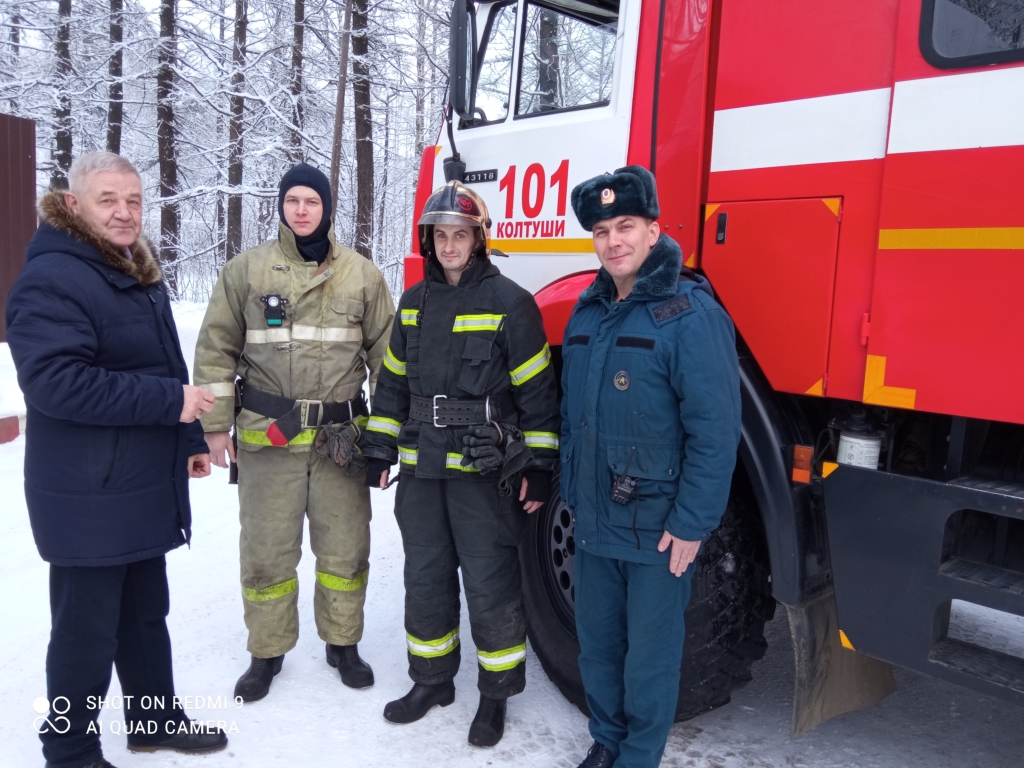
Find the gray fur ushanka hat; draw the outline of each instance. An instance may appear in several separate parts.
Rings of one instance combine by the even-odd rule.
[[[584,181],[572,189],[571,204],[579,222],[585,230],[592,231],[594,225],[600,221],[621,216],[638,216],[656,220],[660,215],[655,176],[651,172],[639,165],[632,165],[617,169],[613,174],[603,174]]]

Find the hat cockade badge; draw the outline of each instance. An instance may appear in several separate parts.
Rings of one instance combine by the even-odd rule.
[[[601,191],[601,205],[610,205],[614,203],[616,198],[614,190],[610,188],[606,188]]]

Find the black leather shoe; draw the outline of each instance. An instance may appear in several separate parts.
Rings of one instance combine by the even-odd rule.
[[[612,768],[616,759],[612,754],[609,749],[599,742],[595,741],[583,762],[579,764],[578,768]]]
[[[411,690],[404,696],[387,704],[384,711],[384,718],[390,722],[398,724],[407,724],[421,719],[433,706],[438,705],[444,707],[453,703],[455,698],[455,688],[452,681],[435,685],[414,684]]]
[[[181,723],[178,732],[162,741],[151,743],[134,743],[129,739],[128,744],[129,751],[137,753],[149,753],[161,750],[171,750],[188,754],[206,754],[219,751],[225,748],[229,742],[225,732],[219,728],[208,729],[201,721],[186,720]]]
[[[494,699],[481,695],[477,712],[470,727],[468,740],[471,745],[483,747],[493,747],[501,740],[504,728],[507,699]]]
[[[249,668],[237,681],[234,691],[234,697],[240,697],[245,702],[252,702],[262,699],[268,694],[273,678],[281,671],[284,655],[264,659],[253,656]]]
[[[359,689],[370,688],[374,683],[374,676],[371,668],[358,654],[357,645],[343,646],[326,644],[326,660],[330,666],[339,670],[342,682],[350,688]]]

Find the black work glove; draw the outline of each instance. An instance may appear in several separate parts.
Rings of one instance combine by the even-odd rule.
[[[469,427],[469,433],[463,437],[464,448],[461,466],[466,467],[470,466],[484,472],[503,466],[505,460],[503,435],[497,428],[491,425],[479,425]]]
[[[551,471],[537,468],[531,468],[524,471],[524,480],[527,484],[527,490],[524,502],[537,501],[546,503],[550,500],[551,490]]]
[[[391,462],[380,458],[373,457],[368,459],[366,474],[365,485],[372,488],[380,488],[380,482],[381,474],[385,471],[389,471],[391,467]]]

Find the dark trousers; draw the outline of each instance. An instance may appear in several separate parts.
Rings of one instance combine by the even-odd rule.
[[[649,565],[602,557],[577,549],[575,557],[575,603],[577,630],[581,648],[579,662],[588,705],[591,711],[590,734],[617,756],[615,768],[656,768],[660,764],[677,705],[684,636],[684,611],[689,599],[693,565],[680,578],[673,575],[666,564]]]
[[[50,565],[51,636],[46,660],[47,696],[52,705],[48,720],[54,727],[42,724],[43,753],[49,765],[62,768],[79,768],[102,757],[98,727],[89,732],[101,711],[98,703],[107,695],[114,664],[125,696],[132,696],[131,705],[112,712],[115,720],[126,722],[128,730],[155,722],[156,735],[131,735],[131,743],[152,743],[168,738],[165,728],[167,721],[180,721],[184,715],[173,707],[174,690],[170,639],[165,621],[169,611],[169,597],[164,556],[117,566],[69,567]]]
[[[504,698],[521,692],[525,686],[525,623],[518,552],[523,512],[511,498],[499,496],[495,483],[476,480],[428,480],[403,473],[396,497],[396,517],[401,530],[405,554],[406,626],[410,678],[421,684],[439,684],[454,679],[460,664],[459,640],[460,596],[458,570],[461,566],[478,663],[478,689],[489,698]]]

